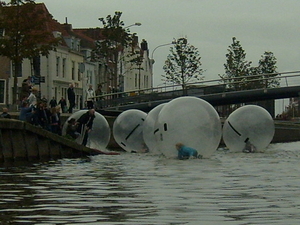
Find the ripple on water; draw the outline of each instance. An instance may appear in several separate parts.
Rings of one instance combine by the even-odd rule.
[[[91,160],[77,159],[67,159],[25,167],[5,168],[0,168],[0,221],[4,224],[101,224],[248,224],[299,224],[300,218],[299,175],[300,169],[298,165],[299,157],[299,142],[293,143],[273,144],[263,153],[252,154],[234,153],[219,151],[210,159],[181,161],[173,159],[167,159],[157,156],[125,153],[117,156],[92,156]]]

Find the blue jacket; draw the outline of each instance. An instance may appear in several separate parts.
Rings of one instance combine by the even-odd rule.
[[[25,107],[21,108],[19,115],[19,119],[22,121],[27,121],[27,118],[33,113],[31,113],[33,109],[33,107],[29,106],[31,107]]]
[[[194,149],[190,147],[182,146],[178,151],[178,159],[187,159],[191,157],[192,156],[196,157],[198,156],[198,152]]]

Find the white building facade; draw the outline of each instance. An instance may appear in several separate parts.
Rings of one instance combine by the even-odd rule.
[[[20,76],[18,78],[18,93],[20,94],[23,81],[30,76],[33,84],[40,92],[40,97],[44,97],[48,99],[48,103],[54,97],[58,102],[63,96],[68,102],[67,91],[69,84],[73,83],[76,96],[76,104],[75,109],[80,109],[85,107],[86,95],[86,91],[91,84],[95,91],[100,83],[104,88],[109,85],[107,74],[107,66],[104,59],[97,62],[91,60],[92,47],[82,46],[82,41],[84,37],[76,33],[76,29],[73,30],[71,24],[60,24],[56,21],[49,21],[55,23],[57,30],[51,30],[54,37],[62,37],[63,43],[54,50],[51,50],[47,56],[41,56],[34,59],[24,59],[21,68]],[[123,57],[118,64],[119,75],[118,82],[118,91],[127,92],[134,92],[140,89],[152,88],[152,65],[149,56],[149,50],[145,47],[140,47],[137,42],[134,51],[142,57],[141,64],[131,63],[129,57]],[[12,63],[11,62],[9,68],[2,68],[2,74],[7,75],[2,77],[0,72],[0,93],[3,93],[2,100],[0,106],[8,105],[12,105],[13,98],[14,74]],[[107,89],[103,88],[103,93],[107,93]],[[94,40],[87,40],[90,42],[96,41]],[[19,95],[18,99],[21,100]],[[124,54],[122,51],[120,54]]]

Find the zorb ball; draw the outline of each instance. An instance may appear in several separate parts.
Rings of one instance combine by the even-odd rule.
[[[248,141],[255,146],[256,150],[260,151],[265,149],[270,143],[273,138],[275,130],[274,122],[271,116],[268,111],[263,108],[259,106],[253,105],[247,105],[241,107],[237,109],[229,115],[229,117],[225,120],[223,128],[223,138],[224,142],[229,149],[234,152],[242,152],[244,149],[247,141]]]
[[[163,107],[166,103],[162,104],[161,104],[152,109],[147,115],[143,125],[143,138],[148,148],[150,153],[154,153],[155,154],[160,153],[158,149],[157,142],[155,137],[155,133],[156,131],[155,126],[158,116],[159,113]]]
[[[105,117],[99,113],[95,111],[95,117],[93,121],[93,124],[92,129],[88,134],[88,140],[86,146],[90,148],[101,150],[105,149],[107,146],[109,142],[110,138],[110,133],[111,133],[109,125]],[[76,120],[77,120],[84,114],[89,110],[81,110],[72,114],[63,125],[62,134],[63,135],[65,135],[68,122],[72,117]]]
[[[194,97],[180,97],[171,101],[164,106],[159,113],[156,125],[156,136],[159,148],[160,151],[167,157],[174,157],[178,155],[178,151],[175,147],[176,143],[181,143],[188,147],[191,147],[197,150],[200,155],[204,158],[209,158],[215,151],[219,145],[222,132],[220,119],[218,114],[211,104],[202,99]]]
[[[147,115],[145,112],[138,110],[134,109],[130,109],[123,112],[118,116],[114,122],[113,127],[113,133],[115,140],[118,144],[121,147],[125,150],[129,152],[135,151],[136,152],[144,152],[146,149],[146,145],[143,139],[143,124]]]

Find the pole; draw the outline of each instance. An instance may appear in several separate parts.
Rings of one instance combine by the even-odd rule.
[[[154,53],[157,49],[161,47],[170,45],[175,44],[177,43],[174,41],[170,42],[172,43],[168,43],[159,45],[153,49],[152,53],[151,54],[152,69],[151,67],[152,71],[152,76],[151,83],[152,81],[151,86],[152,88],[153,86],[153,74],[154,76],[153,69],[153,65],[155,62],[154,57],[153,59]]]
[[[156,46],[152,52],[151,57],[152,60],[153,58],[154,52],[159,48],[165,46],[175,44],[175,42],[170,42],[172,43],[168,43],[159,45],[157,47]]]

